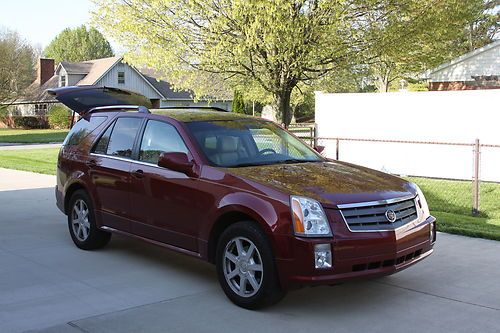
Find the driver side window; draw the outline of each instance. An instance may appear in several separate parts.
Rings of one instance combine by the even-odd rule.
[[[188,154],[188,150],[184,142],[174,126],[163,122],[153,120],[149,120],[146,126],[141,142],[139,156],[139,160],[145,162],[154,164],[158,164],[159,157],[162,152],[182,152]]]

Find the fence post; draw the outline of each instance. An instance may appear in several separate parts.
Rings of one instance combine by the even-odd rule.
[[[312,147],[316,147],[318,146],[317,133],[317,125],[318,124],[314,123],[313,128],[313,134],[314,142],[313,140],[314,146]]]
[[[476,217],[479,213],[480,197],[479,199],[480,193],[480,181],[479,177],[480,159],[480,144],[479,139],[476,139],[475,142],[473,154],[474,163],[473,170],[474,174],[473,175],[473,200],[472,215]]]
[[[338,162],[339,158],[339,143],[340,141],[337,137],[336,140],[336,159]]]

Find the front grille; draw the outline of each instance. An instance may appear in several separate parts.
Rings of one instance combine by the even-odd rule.
[[[339,205],[342,214],[351,231],[368,231],[393,230],[417,219],[418,215],[415,202],[415,198],[407,198],[400,201],[386,203],[380,202],[350,205]],[[392,210],[395,214],[396,218],[394,222],[390,222],[386,216],[386,211]]]

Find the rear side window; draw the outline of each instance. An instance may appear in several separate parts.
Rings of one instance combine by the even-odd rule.
[[[142,121],[142,118],[127,118],[118,118],[113,125],[108,128],[96,144],[94,151],[96,153],[127,158],[131,158],[135,138]]]
[[[188,150],[176,129],[172,125],[162,122],[152,120],[148,122],[143,135],[139,156],[139,160],[150,163],[157,164],[161,153],[164,152],[182,152],[187,154]]]
[[[74,125],[64,140],[63,145],[77,145],[108,118],[104,116],[98,116],[96,117],[92,117],[89,119],[82,118]]]

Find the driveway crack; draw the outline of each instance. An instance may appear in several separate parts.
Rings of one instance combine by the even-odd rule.
[[[498,308],[493,307],[476,303],[465,301],[454,298],[443,296],[437,295],[432,293],[414,289],[412,288],[404,287],[389,283],[377,281],[373,281],[373,283],[375,283],[393,287],[426,295],[431,296],[438,298],[456,302],[460,303],[474,306],[491,310],[500,311],[500,309]]]

